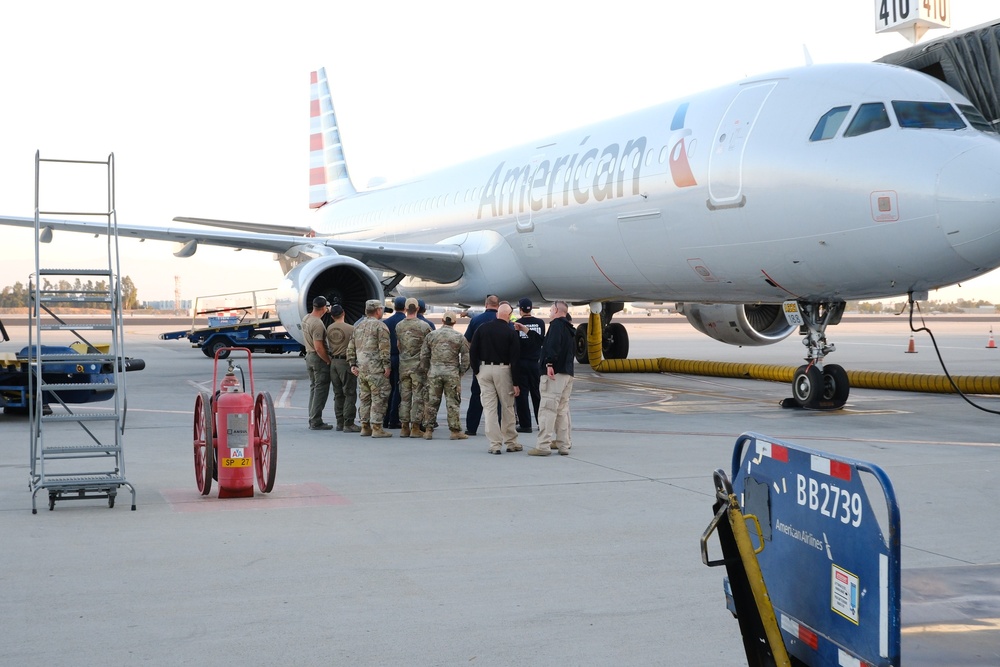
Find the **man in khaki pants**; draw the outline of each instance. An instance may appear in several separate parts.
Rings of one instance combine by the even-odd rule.
[[[556,301],[550,308],[550,323],[543,344],[540,356],[540,389],[541,399],[538,416],[539,432],[536,447],[526,452],[533,456],[549,456],[553,448],[557,449],[560,455],[568,455],[570,447],[570,423],[569,402],[574,379],[574,362],[575,328],[567,319],[568,305],[563,301]]]
[[[523,448],[518,444],[514,421],[514,398],[519,394],[519,388],[514,382],[513,373],[519,360],[520,342],[519,333],[510,325],[511,307],[508,303],[500,303],[495,320],[487,322],[478,328],[472,338],[470,349],[471,366],[479,382],[486,426],[486,435],[489,440],[489,453],[499,455],[505,445],[508,452],[519,451]],[[498,404],[500,408],[500,424],[497,419]]]

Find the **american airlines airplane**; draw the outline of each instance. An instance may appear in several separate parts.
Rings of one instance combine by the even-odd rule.
[[[439,304],[479,305],[488,293],[547,301],[559,299],[600,308],[605,357],[627,357],[628,332],[612,319],[626,301],[672,301],[696,329],[723,343],[766,346],[799,331],[808,352],[793,381],[793,403],[805,408],[838,409],[846,402],[850,386],[844,368],[824,361],[835,347],[826,340],[826,327],[839,323],[846,301],[904,295],[923,300],[929,290],[977,277],[1000,265],[1000,139],[972,105],[946,84],[916,71],[882,64],[808,66],[753,78],[512,149],[399,184],[357,191],[351,181],[324,70],[312,73],[311,202],[318,219],[312,228],[182,217],[174,219],[205,228],[118,226],[122,237],[179,241],[177,256],[187,257],[203,244],[274,252],[285,274],[279,287],[278,314],[291,334],[301,339],[300,323],[317,294],[342,303],[352,321],[361,315],[365,300],[399,293]],[[92,223],[46,219],[43,234],[58,230],[94,233]],[[586,361],[586,323],[578,329],[578,357]],[[7,217],[0,223],[32,227],[33,219]]]

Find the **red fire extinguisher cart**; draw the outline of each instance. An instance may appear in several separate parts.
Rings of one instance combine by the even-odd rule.
[[[210,494],[213,480],[219,481],[219,498],[252,497],[254,477],[261,492],[268,493],[273,489],[276,469],[276,426],[273,402],[269,392],[254,393],[251,352],[248,348],[232,347],[217,349],[214,361],[212,393],[200,392],[195,401],[193,432],[195,475],[197,486],[202,495]],[[246,353],[249,392],[241,368],[229,358],[227,371],[220,380],[219,371],[220,352],[227,358],[232,351]]]

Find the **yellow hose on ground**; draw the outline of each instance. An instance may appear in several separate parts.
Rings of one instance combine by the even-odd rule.
[[[628,372],[671,373],[762,380],[791,383],[797,366],[672,359],[668,358],[603,360],[602,355],[602,336],[600,314],[591,312],[588,326],[588,352],[591,366],[596,372],[611,373],[624,373]],[[851,387],[872,389],[937,393],[956,393],[945,375],[919,374],[875,371],[846,371]],[[955,383],[964,394],[1000,394],[1000,376],[951,376]]]

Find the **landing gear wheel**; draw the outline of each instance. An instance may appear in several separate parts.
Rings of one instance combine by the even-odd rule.
[[[612,322],[606,328],[602,342],[602,347],[605,359],[623,359],[627,358],[629,349],[629,339],[626,327],[620,323]]]
[[[269,392],[259,392],[256,397],[254,409],[254,461],[257,483],[262,493],[269,493],[273,488],[275,480],[277,452],[276,441],[276,421],[273,402]]]
[[[845,405],[850,391],[850,383],[846,372],[840,365],[830,364],[825,366],[822,372],[823,388],[819,406],[824,409],[840,409]]]
[[[814,365],[803,365],[796,369],[792,384],[793,398],[800,407],[808,409],[815,408],[822,394],[824,384],[822,374]]]
[[[589,364],[588,337],[588,323],[582,323],[576,327],[575,342],[575,356],[578,363],[583,364]]]
[[[213,416],[210,395],[206,392],[202,392],[196,397],[193,424],[193,441],[195,474],[197,486],[202,495],[208,495],[211,491],[215,465],[215,446],[213,436]]]

